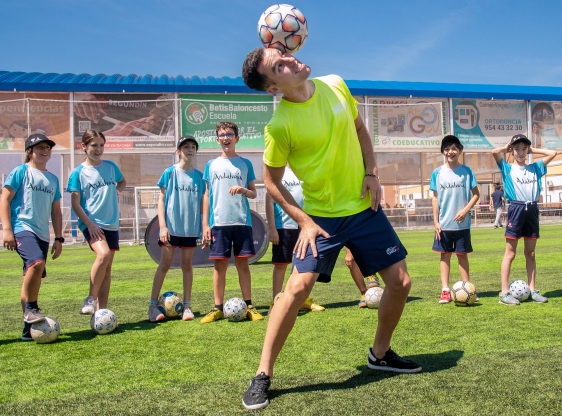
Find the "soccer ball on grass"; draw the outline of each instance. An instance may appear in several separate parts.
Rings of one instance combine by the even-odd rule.
[[[58,322],[53,318],[49,316],[45,316],[45,318],[43,321],[32,324],[30,331],[32,339],[41,344],[47,343],[51,343],[57,340],[60,333],[60,327]]]
[[[237,298],[231,298],[225,303],[224,308],[224,315],[229,321],[233,322],[237,322],[241,321],[245,319],[247,315],[247,306],[243,299]]]
[[[90,326],[93,331],[97,334],[101,335],[106,334],[113,332],[118,326],[116,315],[111,310],[107,309],[99,309],[92,316],[90,320]]]
[[[453,285],[451,292],[452,298],[456,306],[469,306],[474,304],[476,300],[477,296],[476,289],[475,285],[471,282],[467,281],[459,281]]]
[[[275,4],[267,9],[261,16],[259,20],[257,29],[260,40],[266,48],[275,48],[279,50],[283,53],[293,53],[299,50],[304,44],[308,35],[308,23],[305,17],[299,9],[293,6],[286,4]]]
[[[525,301],[529,298],[530,294],[530,289],[528,285],[525,281],[521,280],[516,280],[511,283],[509,287],[509,291],[513,297],[521,302]]]
[[[385,290],[379,287],[373,287],[368,289],[365,293],[365,301],[367,305],[368,308],[372,309],[376,309],[380,306],[379,305],[384,291]]]
[[[168,318],[175,318],[181,316],[183,311],[183,295],[173,291],[169,291],[162,294],[158,301],[158,305],[160,309],[165,315]]]

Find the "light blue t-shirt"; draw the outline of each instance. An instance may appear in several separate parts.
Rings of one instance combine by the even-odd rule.
[[[430,183],[430,191],[436,191],[438,196],[439,218],[439,224],[442,230],[457,230],[470,229],[470,215],[466,215],[464,221],[460,222],[454,221],[456,214],[466,206],[472,197],[472,189],[477,188],[477,182],[474,173],[468,166],[462,164],[454,169],[450,169],[444,165],[437,168],[432,172]]]
[[[157,184],[161,188],[165,189],[165,215],[166,225],[169,231],[170,235],[178,237],[201,237],[201,207],[205,186],[201,172],[195,169],[185,170],[176,165],[172,165],[165,170],[162,175]]]
[[[208,161],[205,168],[203,179],[209,186],[210,207],[209,218],[209,226],[243,225],[251,226],[251,216],[249,203],[247,197],[241,194],[229,195],[229,189],[233,186],[239,186],[247,188],[251,182],[255,181],[255,176],[252,163],[247,159],[237,156],[232,158],[221,157]]]
[[[296,176],[292,170],[288,167],[286,167],[282,180],[283,185],[293,197],[299,206],[302,208],[304,204],[304,198],[302,190],[302,183]],[[274,202],[275,225],[276,229],[298,229],[298,224],[284,211],[281,208],[278,204]]]
[[[53,202],[59,201],[61,197],[58,178],[53,174],[47,171],[41,171],[26,164],[22,164],[13,169],[5,180],[4,187],[8,187],[12,189],[16,192],[10,204],[11,223],[12,231],[15,234],[25,231],[33,232],[39,239],[50,242],[49,223],[51,215]]]
[[[542,160],[524,166],[520,166],[513,164],[508,164],[503,158],[497,164],[502,176],[504,185],[505,197],[508,202],[516,201],[523,202],[534,202],[539,200],[542,184],[541,178],[547,173],[547,168]]]
[[[102,229],[114,231],[119,229],[119,211],[117,191],[117,183],[123,181],[123,176],[117,165],[113,161],[104,160],[97,166],[86,165],[85,162],[74,169],[71,173],[68,181],[67,192],[80,192],[80,205],[88,217],[97,225]],[[78,225],[80,230],[87,229],[86,225],[79,218]]]

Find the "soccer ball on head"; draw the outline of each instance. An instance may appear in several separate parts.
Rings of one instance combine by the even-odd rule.
[[[267,9],[261,16],[258,22],[258,33],[260,40],[266,48],[275,48],[279,50],[283,53],[294,53],[300,49],[304,44],[308,35],[308,23],[305,17],[299,9],[291,5],[285,4],[275,4]]]
[[[224,308],[224,315],[229,321],[233,322],[237,322],[241,321],[245,319],[247,315],[247,306],[243,299],[237,298],[231,298],[225,303]]]
[[[162,294],[158,301],[158,305],[163,312],[167,318],[173,318],[181,316],[183,311],[183,295],[173,291],[169,291]]]
[[[107,309],[99,309],[92,316],[90,320],[90,326],[93,331],[97,334],[101,335],[108,334],[112,332],[118,327],[116,315],[111,310]]]
[[[368,289],[365,293],[365,301],[367,305],[368,308],[373,309],[378,309],[384,290],[385,289],[383,289],[379,287],[373,287]]]
[[[60,327],[58,322],[53,318],[49,316],[45,316],[45,318],[43,321],[32,324],[30,331],[32,339],[41,344],[46,343],[51,343],[57,340],[60,333]]]
[[[459,281],[453,285],[451,292],[452,298],[456,306],[469,306],[474,304],[476,300],[477,296],[476,289],[475,285],[471,282],[467,281]]]
[[[529,298],[530,294],[530,289],[528,285],[525,281],[521,280],[516,280],[511,283],[509,287],[509,291],[513,297],[521,302],[525,301]]]

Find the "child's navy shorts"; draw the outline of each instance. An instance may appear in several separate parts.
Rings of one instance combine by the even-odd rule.
[[[113,251],[119,251],[119,234],[118,230],[106,230],[102,229],[106,241],[110,250]],[[91,241],[90,243],[91,238],[90,233],[86,227],[83,231],[84,236],[86,240],[91,246]]]
[[[508,209],[505,236],[506,239],[518,239],[522,238],[539,239],[539,209],[536,202],[524,202],[512,201]]]
[[[169,240],[167,245],[158,240],[158,244],[160,247],[165,246],[170,246],[174,248],[193,248],[197,246],[197,237],[179,237],[170,235]]]
[[[252,227],[244,225],[233,225],[229,226],[215,226],[211,228],[211,241],[209,259],[230,259],[233,247],[235,257],[253,257],[255,253],[253,238]]]
[[[49,247],[49,242],[39,239],[37,235],[30,231],[23,231],[14,235],[16,243],[16,252],[19,254],[23,261],[23,275],[25,275],[29,267],[40,261],[44,261],[46,264]],[[42,272],[42,277],[46,277],[46,268]]]
[[[464,255],[472,252],[471,238],[470,229],[465,229],[463,230],[442,230],[440,235],[441,239],[439,240],[435,236],[432,250],[441,253],[455,253],[459,255]]]
[[[296,245],[299,236],[300,230],[298,229],[277,229],[279,240],[278,244],[272,246],[272,264],[288,264],[292,263],[293,257],[293,251]]]

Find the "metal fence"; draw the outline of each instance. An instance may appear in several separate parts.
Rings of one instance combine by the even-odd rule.
[[[433,215],[431,209],[426,207],[420,209],[400,207],[396,208],[383,208],[393,227],[400,230],[413,229],[433,228]],[[157,213],[155,208],[148,208],[138,211],[142,214],[136,217],[120,218],[120,242],[125,243],[144,243],[144,236],[147,226]],[[477,206],[470,211],[472,228],[491,226],[495,219],[495,211],[488,206]],[[562,204],[539,203],[540,223],[553,223],[562,222]],[[63,212],[63,235],[68,243],[85,243],[82,233],[77,229],[77,221],[70,219],[69,213]],[[258,197],[250,202],[251,209],[257,212],[265,219],[265,188],[258,188]],[[507,207],[503,208],[503,219],[505,222]],[[0,232],[0,250],[3,245],[2,234]],[[51,234],[51,240],[55,237]]]

